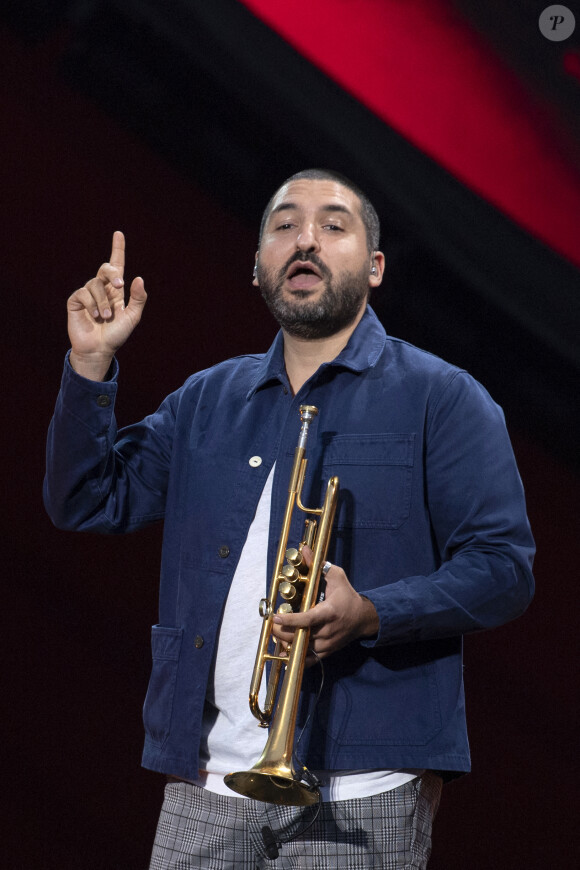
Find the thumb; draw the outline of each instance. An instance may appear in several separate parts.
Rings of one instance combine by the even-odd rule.
[[[135,324],[139,322],[142,312],[147,300],[147,294],[144,287],[144,282],[141,277],[137,277],[133,281],[130,288],[129,297],[129,301],[126,307],[126,312],[130,314],[134,320]]]
[[[133,302],[137,305],[143,307],[147,299],[147,294],[144,287],[144,280],[140,277],[136,277],[133,281],[130,288],[130,295],[129,304]]]

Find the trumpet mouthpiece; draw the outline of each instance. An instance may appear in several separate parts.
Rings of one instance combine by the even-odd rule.
[[[299,448],[305,448],[308,434],[309,425],[318,413],[318,409],[314,406],[310,405],[301,405],[299,409],[301,418],[302,425],[299,438],[298,445]]]
[[[310,423],[318,413],[317,407],[310,405],[301,405],[299,409],[302,422]]]

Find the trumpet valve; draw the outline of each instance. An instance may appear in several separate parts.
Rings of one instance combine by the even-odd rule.
[[[286,601],[290,601],[294,599],[297,595],[297,591],[296,587],[290,580],[285,580],[280,583],[279,588],[279,592],[282,598]]]
[[[292,566],[297,569],[303,562],[302,554],[299,548],[293,548],[286,549],[285,557],[290,566]]]
[[[290,564],[284,565],[281,571],[280,580],[284,580],[291,583],[295,583],[302,578],[297,568]]]

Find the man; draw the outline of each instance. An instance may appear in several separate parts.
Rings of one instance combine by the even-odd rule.
[[[367,303],[369,292],[380,285],[385,267],[376,213],[365,195],[349,181],[331,172],[311,170],[293,176],[275,193],[264,214],[253,280],[282,328],[268,353],[236,358],[193,376],[142,423],[116,433],[113,410],[118,368],[114,356],[139,321],[146,297],[142,279],[132,281],[128,306],[123,306],[124,238],[115,233],[111,258],[68,302],[71,349],[49,436],[45,504],[59,527],[106,532],[128,531],[164,518],[159,626],[152,629],[153,669],[144,710],[146,733],[143,765],[169,776],[150,867],[192,867],[426,867],[442,780],[469,770],[462,677],[461,637],[465,632],[496,626],[522,613],[533,594],[533,546],[520,482],[501,412],[482,387],[463,371],[386,334]],[[341,488],[326,576],[325,598],[306,613],[275,616],[275,634],[286,647],[296,628],[310,627],[310,657],[322,659],[326,675],[321,691],[318,667],[307,669],[301,694],[299,758],[321,782],[321,811],[276,806],[236,795],[223,784],[224,774],[252,767],[266,739],[248,711],[247,695],[260,625],[256,607],[267,586],[282,522],[302,403],[319,407],[309,435],[304,503],[318,505],[328,477],[338,474]],[[302,518],[294,517],[292,539],[301,539]]]

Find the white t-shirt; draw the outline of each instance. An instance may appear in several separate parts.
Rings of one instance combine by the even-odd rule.
[[[217,641],[216,651],[206,697],[202,730],[199,777],[195,782],[211,791],[230,796],[234,794],[222,780],[226,774],[250,769],[262,753],[267,737],[267,731],[259,726],[250,710],[248,702],[250,684],[262,622],[257,608],[268,586],[265,561],[256,556],[267,551],[269,529],[273,468],[265,485],[237,567],[227,599]],[[361,771],[312,771],[323,783],[320,789],[323,800],[343,800],[373,795],[396,787],[414,778],[420,771],[365,770]],[[266,687],[264,678],[259,693],[260,705],[263,709]]]

